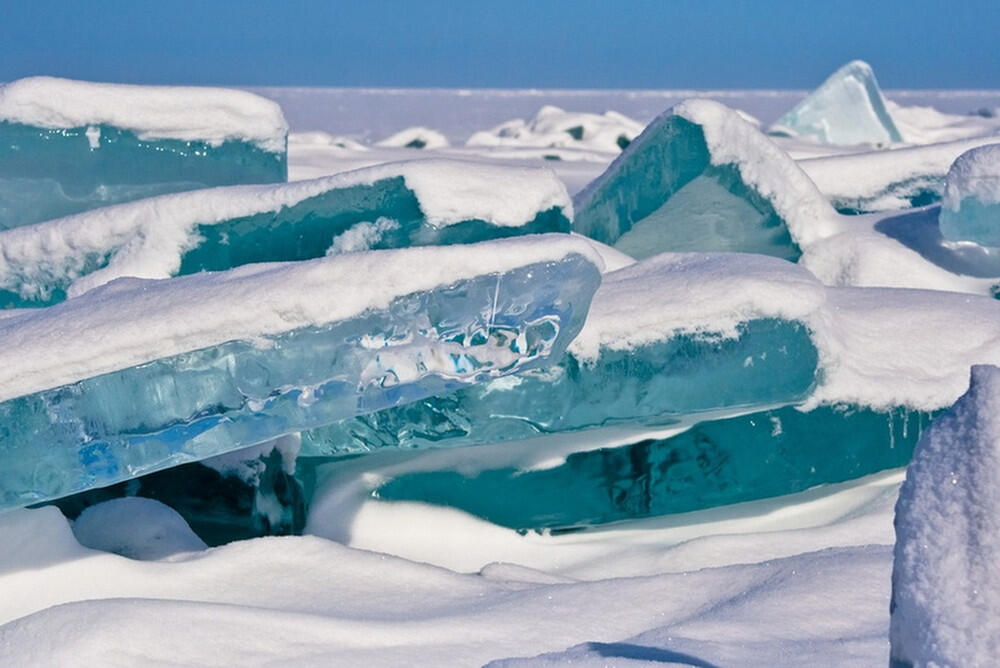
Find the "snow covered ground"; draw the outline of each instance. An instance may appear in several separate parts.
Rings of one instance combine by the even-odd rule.
[[[519,533],[453,509],[366,497],[348,503],[318,500],[308,517],[307,536],[260,538],[207,549],[169,509],[148,505],[117,509],[144,533],[103,534],[83,515],[75,527],[54,507],[0,513],[0,663],[19,666],[252,665],[510,665],[867,666],[888,664],[889,609],[894,537],[892,516],[904,471],[894,470],[782,497],[568,533]],[[598,177],[640,127],[670,106],[688,97],[705,96],[747,113],[766,127],[806,95],[804,91],[495,91],[266,88],[253,91],[279,102],[291,127],[288,150],[290,180],[303,180],[385,162],[430,157],[452,157],[511,166],[549,167],[573,194]],[[922,139],[893,149],[900,157],[786,138],[778,140],[827,197],[873,198],[889,208],[903,207],[896,195],[878,195],[890,183],[943,174],[958,154],[984,141],[969,137],[998,119],[966,114],[1000,108],[1000,91],[888,91],[903,137]],[[991,279],[954,278],[925,257],[939,247],[918,239],[909,247],[884,232],[887,218],[874,215],[838,219],[843,229],[803,264],[831,284],[847,274],[837,258],[853,257],[848,283],[986,291]],[[594,141],[567,142],[577,127],[602,129]],[[913,110],[928,105],[953,116]]]

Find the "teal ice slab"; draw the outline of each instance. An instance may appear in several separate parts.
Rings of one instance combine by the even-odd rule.
[[[27,505],[132,478],[156,470],[230,451],[281,435],[454,390],[465,385],[542,365],[562,352],[582,326],[591,298],[600,280],[597,267],[581,255],[569,254],[563,260],[530,264],[517,269],[465,279],[447,287],[397,297],[388,307],[322,326],[304,328],[252,341],[237,340],[149,362],[0,403],[0,508]]]
[[[617,521],[692,511],[797,492],[819,484],[847,481],[882,470],[906,465],[923,430],[929,425],[933,415],[900,408],[883,413],[864,408],[824,406],[804,413],[791,406],[702,423],[666,439],[647,439],[625,446],[570,454],[562,465],[544,470],[521,471],[512,467],[486,470],[469,477],[453,470],[406,473],[390,480],[373,491],[374,496],[389,501],[415,501],[457,508],[502,526],[520,530],[574,530]]]
[[[679,115],[668,115],[653,122],[575,203],[574,231],[615,247],[639,260],[666,251],[732,251],[764,254],[794,261],[802,254],[791,236],[786,223],[769,200],[746,182],[735,164],[714,164],[701,126]]]
[[[263,208],[267,210],[210,223],[199,223],[176,233],[188,242],[160,253],[176,253],[176,275],[223,270],[251,263],[306,260],[336,252],[336,238],[354,237],[353,246],[346,244],[343,250],[369,250],[469,243],[528,234],[569,231],[571,225],[562,206],[553,206],[536,212],[518,225],[500,225],[474,217],[444,225],[430,224],[415,193],[399,175],[354,185],[331,184],[328,189],[291,205],[253,204],[256,192],[243,194],[251,203],[241,206],[245,209]],[[173,226],[179,203],[167,199],[159,206],[151,199],[148,212],[136,212],[108,209],[92,220],[53,221],[0,234],[0,253],[8,247],[42,249],[20,255],[10,252],[0,275],[0,308],[26,308],[50,305],[65,300],[72,282],[101,270],[144,244],[156,231],[136,226],[128,232],[101,232],[101,227],[115,228],[114,219],[142,220],[162,215],[161,227]],[[205,209],[206,215],[216,208],[233,207],[227,200],[241,196],[239,189],[184,194],[191,210]],[[198,204],[197,197],[216,202],[216,207]],[[91,233],[80,240],[80,227],[90,227]],[[155,257],[148,262],[162,263],[163,258]],[[66,249],[56,255],[50,248]],[[142,259],[129,267],[142,266]],[[55,237],[60,243],[47,242]]]
[[[131,131],[106,125],[61,129],[50,129],[0,120],[0,229],[7,229],[114,204],[157,195],[214,186],[287,181],[287,154],[267,151],[251,143],[231,140],[214,146],[206,142],[169,139],[143,140]]]
[[[725,409],[736,411],[747,407],[798,402],[807,396],[816,381],[818,354],[807,327],[800,322],[769,318],[742,322],[735,337],[681,333],[630,350],[602,350],[597,361],[582,361],[568,352],[556,364],[443,395],[362,416],[303,433],[302,455],[331,455],[389,448],[433,448],[479,445],[615,424],[667,425],[696,413]]]

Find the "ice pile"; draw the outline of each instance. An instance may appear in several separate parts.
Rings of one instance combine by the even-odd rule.
[[[777,121],[770,129],[773,134],[811,138],[822,143],[843,145],[870,144],[881,146],[902,142],[903,138],[888,109],[871,67],[863,61],[855,60],[839,68],[815,90]]]
[[[972,149],[958,157],[948,172],[939,220],[940,229],[944,238],[950,241],[967,241],[990,247],[1000,247],[1000,143]]]
[[[587,241],[561,235],[441,248],[420,248],[347,255],[286,264],[263,264],[160,281],[122,279],[50,308],[0,319],[5,346],[0,413],[5,429],[0,435],[0,507],[28,504],[104,485],[162,468],[219,454],[287,434],[544,364],[549,357],[558,357],[582,326],[590,300],[599,282],[600,260]]]
[[[0,232],[0,308],[50,305],[122,276],[156,278],[227,269],[255,262],[303,260],[346,252],[414,246],[466,243],[522,234],[568,231],[573,209],[563,184],[547,169],[490,166],[441,160],[388,164],[310,181],[273,185],[225,187],[156,197]]]
[[[658,118],[610,165],[609,169],[575,198],[574,230],[641,259],[665,251],[733,251],[765,254],[792,260],[798,259],[802,246],[828,233],[836,214],[821,193],[790,157],[735,111],[708,100],[689,100],[676,106]]]
[[[247,92],[212,88],[139,86],[82,82],[35,76],[0,86],[0,230],[143,197],[210,186],[286,181],[287,172],[286,145],[287,127],[279,105]]]
[[[444,135],[437,131],[423,127],[411,127],[403,130],[377,142],[376,146],[392,148],[435,149],[449,146],[449,141]]]
[[[626,148],[643,130],[642,125],[624,115],[611,111],[600,114],[569,112],[554,106],[545,105],[530,120],[516,119],[501,124],[489,130],[474,133],[466,142],[466,146],[474,147],[583,149],[608,154],[615,154]]]
[[[1000,572],[997,568],[1000,540],[1000,426],[997,407],[1000,390],[1000,368],[979,366],[973,368],[970,388],[948,413],[938,419],[920,442],[909,467],[896,508],[896,535],[890,632],[892,666],[991,666],[1000,652]]]

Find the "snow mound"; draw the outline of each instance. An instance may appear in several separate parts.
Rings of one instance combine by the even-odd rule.
[[[207,546],[191,529],[185,520],[170,507],[156,500],[140,497],[125,497],[102,502],[84,510],[73,524],[74,535],[83,546],[139,560],[158,560],[175,554],[205,550]]]
[[[934,423],[917,446],[896,506],[896,542],[894,560],[890,635],[893,666],[991,666],[1000,654],[1000,574],[996,562],[1000,549],[1000,367],[977,366],[972,369],[970,389],[953,408]]]
[[[0,86],[0,120],[53,129],[66,129],[100,125],[109,125],[135,132],[142,139],[173,139],[205,142],[215,146],[230,140],[246,141],[270,152],[284,152],[288,127],[278,103],[248,92],[221,88],[166,86],[146,86],[88,82],[46,77],[30,77]]]
[[[577,148],[606,153],[618,153],[630,144],[632,140],[642,132],[643,125],[613,110],[600,114],[565,111],[555,106],[546,105],[530,120],[515,119],[501,124],[489,130],[474,133],[466,142],[466,146],[473,147]]]
[[[376,143],[376,146],[390,148],[436,149],[448,147],[450,144],[446,136],[435,130],[419,126],[405,129],[386,138]]]
[[[827,78],[818,88],[779,119],[771,128],[771,133],[809,137],[823,143],[840,145],[869,144],[882,145],[904,141],[888,109],[871,67],[863,61],[855,60],[843,66]]]
[[[971,241],[985,246],[1000,247],[1000,143],[972,149],[959,156],[948,171],[939,222],[942,235],[950,241]]]

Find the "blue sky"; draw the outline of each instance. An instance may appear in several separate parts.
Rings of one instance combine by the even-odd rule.
[[[552,0],[431,0],[283,1],[157,0],[0,0],[0,81],[37,74],[122,82],[250,85],[637,88],[810,88],[847,59],[862,58],[872,63],[883,86],[891,88],[1000,88],[1000,0],[912,0],[908,2],[782,0],[685,2],[642,0],[556,2]]]

